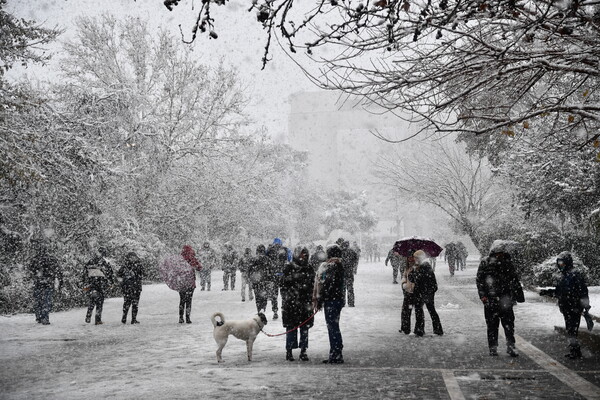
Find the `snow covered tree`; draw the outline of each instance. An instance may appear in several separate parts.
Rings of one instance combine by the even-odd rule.
[[[351,233],[366,232],[373,228],[377,222],[377,218],[374,212],[369,210],[366,192],[354,192],[342,190],[325,193],[323,197],[324,215],[323,222],[328,233],[336,229],[340,229]]]

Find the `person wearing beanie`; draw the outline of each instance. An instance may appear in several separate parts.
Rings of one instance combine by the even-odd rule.
[[[434,297],[438,288],[436,278],[432,268],[428,261],[429,257],[423,250],[418,250],[413,255],[415,262],[415,268],[412,273],[407,278],[414,283],[414,302],[416,322],[414,332],[418,336],[424,336],[424,315],[423,306],[426,306],[431,318],[434,334],[439,335],[443,335],[443,331],[440,319],[434,304]]]
[[[337,245],[332,245],[327,248],[327,261],[321,264],[317,271],[314,284],[313,295],[313,307],[317,311],[323,308],[329,336],[330,348],[328,359],[322,363],[339,364],[344,362],[342,353],[343,345],[343,341],[339,325],[341,311],[345,304],[344,275],[344,270],[342,262],[342,249]]]
[[[557,267],[561,273],[561,278],[554,290],[539,291],[541,295],[549,295],[557,298],[560,312],[562,313],[565,321],[565,328],[569,343],[569,352],[564,356],[571,359],[578,359],[582,358],[581,348],[578,339],[578,333],[582,314],[586,313],[590,310],[590,305],[588,291],[584,276],[574,268],[573,258],[570,252],[565,251],[559,254],[556,261]]]

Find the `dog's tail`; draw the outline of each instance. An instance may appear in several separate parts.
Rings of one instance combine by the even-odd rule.
[[[225,322],[225,318],[223,314],[220,312],[216,312],[211,316],[211,320],[214,327],[222,326]],[[217,322],[216,317],[220,317],[220,321],[218,321]]]

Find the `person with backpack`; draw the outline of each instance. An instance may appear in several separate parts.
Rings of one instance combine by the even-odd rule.
[[[114,275],[112,267],[105,258],[108,253],[107,248],[100,247],[95,254],[87,263],[84,267],[83,274],[83,282],[84,290],[88,296],[88,307],[85,320],[86,323],[90,323],[92,314],[95,307],[95,325],[99,325],[103,324],[102,319],[102,314],[104,299],[110,286],[114,285]]]
[[[117,277],[122,279],[121,286],[124,298],[123,311],[121,322],[125,325],[130,306],[131,308],[131,324],[139,324],[137,317],[139,301],[142,289],[142,281],[145,275],[143,266],[141,261],[135,252],[128,252],[123,258],[122,265],[117,272]]]
[[[238,268],[241,274],[241,296],[242,302],[245,302],[246,286],[248,289],[249,300],[252,301],[253,299],[252,281],[251,281],[249,276],[250,266],[252,262],[252,256],[250,248],[246,248],[244,254],[240,259],[238,264]]]
[[[281,285],[282,305],[282,323],[288,332],[286,335],[286,360],[291,361],[295,361],[291,351],[300,347],[301,351],[299,358],[303,361],[309,361],[307,354],[309,329],[313,326],[314,321],[312,305],[312,297],[315,274],[314,270],[309,264],[309,252],[307,248],[303,247],[298,247],[294,250],[292,262],[286,264],[283,271],[283,276]],[[298,330],[300,333],[300,339],[298,343]]]
[[[33,287],[34,309],[36,322],[45,325],[50,325],[49,314],[51,312],[53,303],[52,301],[56,282],[58,279],[58,291],[61,291],[63,283],[63,275],[57,259],[51,254],[42,242],[34,243],[35,253],[29,264],[28,268]]]
[[[507,352],[511,357],[518,357],[519,355],[516,350],[514,331],[515,318],[513,308],[516,302],[524,302],[524,294],[515,268],[512,262],[510,254],[499,245],[492,245],[489,256],[482,260],[477,271],[476,282],[479,296],[484,306],[484,314],[486,322],[489,351],[489,356],[497,356],[499,323],[503,326],[506,338]]]
[[[343,340],[339,325],[342,308],[345,306],[344,275],[344,268],[342,262],[342,251],[340,247],[336,245],[331,245],[327,250],[327,261],[321,264],[316,274],[313,291],[313,305],[315,312],[323,308],[329,336],[330,349],[328,359],[323,361],[323,363],[337,364],[344,363],[342,351],[343,349]]]

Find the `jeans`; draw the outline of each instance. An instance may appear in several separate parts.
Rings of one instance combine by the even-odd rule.
[[[339,325],[341,311],[344,305],[344,300],[335,300],[333,301],[326,301],[324,304],[324,310],[326,323],[328,331],[330,345],[329,358],[330,361],[334,360],[335,361],[343,360],[342,352],[343,346],[343,341]]]
[[[130,305],[132,312],[132,321],[136,321],[138,310],[139,301],[141,292],[134,292],[136,291],[130,293],[126,293],[124,297],[123,314],[123,320],[126,320],[126,317],[129,311]]]
[[[286,350],[297,349],[295,348],[308,349],[309,328],[305,326],[300,327],[300,328],[286,334]],[[300,331],[300,340],[298,344],[298,331]]]
[[[201,290],[205,290],[205,286],[208,291],[212,290],[211,289],[211,270],[209,269],[204,270],[204,268],[200,273],[200,282]]]
[[[36,285],[34,288],[34,310],[37,322],[43,323],[45,324],[49,323],[49,314],[52,308],[52,299],[54,288],[52,287],[45,287]]]
[[[565,326],[568,339],[571,347],[579,348],[580,346],[578,340],[578,332],[580,324],[582,312],[584,310],[578,309],[573,310],[568,310],[563,313],[563,315],[565,322]]]
[[[498,334],[499,324],[501,323],[504,329],[506,338],[507,346],[514,347],[515,342],[514,331],[514,324],[515,320],[512,303],[506,301],[502,301],[498,299],[490,299],[484,307],[484,313],[487,326],[488,345],[490,349],[496,349],[498,345]]]
[[[95,321],[98,323],[102,321],[102,316],[103,304],[105,296],[103,291],[101,290],[92,289],[89,294],[89,303],[87,312],[86,317],[86,322],[90,322],[94,307],[96,308]]]

